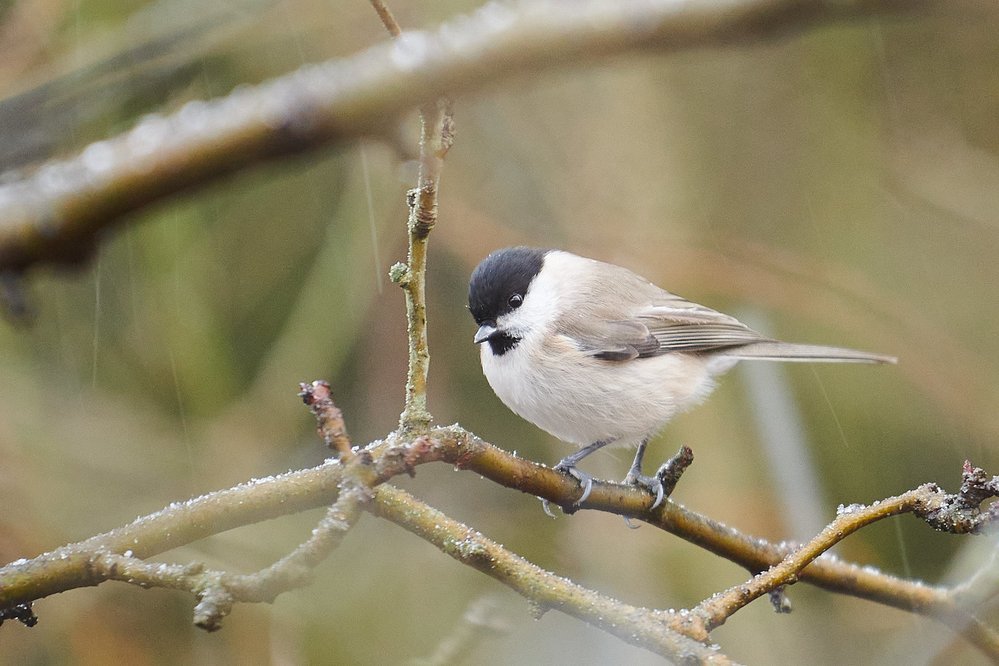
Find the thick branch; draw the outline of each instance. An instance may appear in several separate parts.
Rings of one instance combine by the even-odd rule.
[[[496,579],[538,605],[542,610],[555,609],[576,617],[617,636],[628,642],[650,650],[679,663],[732,663],[729,659],[712,647],[703,644],[668,628],[676,613],[631,606],[578,585],[544,570],[516,555],[475,531],[421,502],[404,491],[384,484],[376,490],[373,511],[432,543],[451,557]]]
[[[227,529],[334,503],[344,474],[341,463],[331,460],[318,467],[255,481],[174,505],[105,534],[0,568],[0,608],[7,608],[78,587],[98,584],[104,580],[88,563],[95,552],[132,553],[141,560]],[[459,428],[434,428],[430,435],[407,441],[392,438],[371,444],[365,451],[373,458],[371,473],[378,482],[413,471],[417,465],[443,460],[463,469],[468,469],[507,486],[569,507],[579,495],[579,485],[570,478],[481,441]],[[794,550],[752,537],[669,501],[650,515],[646,513],[648,494],[631,486],[596,481],[585,507],[638,517],[753,571],[763,571],[780,562]],[[799,579],[835,592],[848,594],[933,617],[952,618],[962,614],[961,607],[947,589],[911,582],[821,555],[799,574]]]
[[[619,2],[609,0],[581,2],[533,2],[510,6],[492,2],[474,15],[457,19],[436,31],[404,33],[399,39],[347,59],[309,66],[266,84],[243,88],[218,101],[189,103],[172,115],[150,117],[125,134],[90,145],[73,159],[50,162],[32,175],[0,187],[0,272],[20,271],[38,262],[72,263],[88,258],[102,230],[119,223],[121,217],[170,195],[206,185],[255,163],[310,151],[355,137],[382,132],[401,112],[434,101],[444,93],[470,92],[520,72],[584,63],[639,50],[665,52],[775,38],[820,23],[924,6],[929,0],[742,0],[724,3],[713,0]]]
[[[29,560],[19,560],[0,569],[0,609],[76,588],[96,585],[109,578],[91,566],[91,558],[100,553],[131,554],[134,558],[145,559],[169,550],[230,529],[330,504],[336,501],[343,468],[335,461],[331,460],[317,467],[250,482],[169,506],[160,511],[141,518],[128,525],[74,544],[66,545]]]
[[[209,631],[217,630],[236,602],[271,602],[280,594],[293,588],[304,586],[310,582],[312,569],[323,561],[340,542],[359,516],[361,505],[367,498],[356,493],[343,493],[313,531],[309,539],[287,555],[265,569],[252,574],[237,574],[223,571],[206,569],[199,563],[183,565],[144,562],[127,550],[124,555],[102,549],[91,553],[89,560],[89,573],[100,582],[104,580],[117,580],[144,587],[161,587],[189,592],[199,598],[194,613],[194,625]]]

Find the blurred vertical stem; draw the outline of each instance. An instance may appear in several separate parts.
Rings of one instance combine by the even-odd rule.
[[[438,191],[443,160],[453,142],[453,127],[452,104],[448,98],[442,98],[434,103],[420,107],[421,129],[419,148],[419,170],[417,187],[408,193],[409,216],[408,221],[409,244],[407,264],[395,264],[390,271],[390,278],[405,290],[407,309],[409,361],[406,389],[405,406],[400,418],[400,429],[410,433],[426,432],[432,420],[427,404],[426,388],[430,361],[427,331],[426,304],[426,265],[428,238],[437,221],[438,211]],[[369,0],[388,31],[395,38],[401,34],[401,29],[388,7],[380,0]]]

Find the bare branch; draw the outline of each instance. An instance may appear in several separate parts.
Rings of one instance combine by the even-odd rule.
[[[724,623],[729,617],[752,601],[766,594],[776,595],[783,611],[786,603],[782,591],[784,586],[797,582],[800,573],[820,555],[851,534],[865,526],[883,519],[905,513],[914,513],[936,529],[953,533],[979,532],[992,523],[996,515],[995,504],[985,511],[979,509],[982,502],[997,495],[998,477],[989,478],[980,468],[975,468],[965,462],[961,491],[953,495],[946,494],[934,484],[927,484],[898,496],[885,499],[868,506],[856,505],[841,508],[837,518],[806,544],[795,550],[779,563],[745,583],[709,598],[691,612],[705,621],[706,629],[710,631]],[[940,617],[943,621],[968,634],[969,639],[989,654],[999,655],[999,635],[962,610],[969,604],[955,604],[954,614]],[[964,586],[949,593],[952,600],[958,600]]]
[[[147,562],[134,556],[133,551],[128,550],[121,554],[99,548],[91,554],[88,564],[89,573],[98,582],[105,580],[123,581],[146,588],[159,587],[186,591],[199,598],[194,613],[194,624],[210,632],[221,628],[221,620],[229,614],[235,602],[270,602],[283,592],[306,585],[310,580],[311,570],[328,556],[359,517],[361,503],[358,493],[343,493],[314,530],[310,538],[296,549],[270,566],[253,574],[238,574],[206,569],[199,563],[184,565]]]
[[[932,492],[932,486],[923,486],[899,496],[886,499],[867,507],[859,507],[841,513],[813,539],[790,554],[779,563],[745,583],[738,585],[703,602],[693,612],[703,618],[709,631],[723,624],[727,618],[752,601],[781,587],[796,582],[800,572],[820,555],[830,549],[837,543],[864,526],[888,517],[915,510]]]
[[[420,165],[417,187],[409,192],[408,199],[410,211],[408,224],[409,238],[409,253],[404,272],[405,280],[397,281],[406,294],[409,357],[407,378],[405,407],[400,419],[400,428],[413,433],[426,431],[432,419],[427,406],[426,393],[430,359],[427,332],[426,299],[426,266],[429,234],[436,224],[438,212],[438,190],[443,159],[453,140],[453,121],[449,100],[443,99],[437,103],[425,105],[421,111]]]
[[[545,571],[511,552],[475,531],[421,502],[404,491],[384,484],[376,489],[372,510],[435,545],[445,554],[498,580],[545,610],[556,609],[583,620],[619,637],[628,642],[645,648],[678,662],[690,662],[723,664],[732,662],[714,647],[705,645],[679,633],[670,627],[676,613],[631,606],[577,585],[569,580]]]
[[[404,409],[400,417],[400,428],[411,433],[424,433],[433,419],[427,407],[427,384],[430,360],[427,331],[426,302],[426,266],[429,235],[436,224],[438,215],[438,191],[443,160],[454,141],[453,109],[449,98],[443,97],[433,103],[427,103],[420,108],[421,130],[419,145],[419,171],[416,188],[408,193],[409,216],[408,223],[408,252],[407,263],[394,265],[390,273],[391,279],[403,288],[406,296],[409,358]],[[391,12],[381,0],[370,1],[391,36],[398,38],[402,31]]]
[[[252,482],[177,504],[118,529],[0,569],[0,608],[9,608],[74,588],[99,584],[107,577],[91,565],[94,554],[132,552],[133,556],[141,559],[231,528],[334,503],[344,476],[344,464],[331,459],[321,466]],[[419,465],[440,460],[470,470],[506,486],[546,498],[555,503],[569,505],[579,493],[578,483],[566,476],[488,444],[458,427],[435,428],[427,435],[408,440],[395,435],[368,446],[357,462],[372,479],[364,483],[378,483],[400,474],[410,474]],[[851,595],[932,617],[965,629],[973,642],[989,654],[999,656],[999,643],[994,632],[971,616],[946,588],[908,581],[822,555],[798,573],[798,579],[829,590]],[[598,481],[584,507],[633,516],[670,532],[753,571],[763,571],[779,563],[794,550],[752,537],[670,501],[649,514],[647,493],[632,486]]]
[[[653,0],[622,3],[609,0],[592,0],[577,3],[533,2],[513,6],[491,3],[472,16],[456,19],[433,32],[403,33],[401,38],[347,59],[313,65],[259,86],[242,88],[217,101],[189,103],[173,115],[148,117],[127,133],[89,146],[74,158],[49,162],[33,174],[0,185],[0,273],[19,272],[38,262],[73,264],[89,258],[103,230],[120,223],[123,216],[178,192],[204,186],[255,163],[316,150],[337,142],[387,131],[402,112],[437,100],[445,91],[468,92],[525,71],[575,65],[642,50],[669,52],[705,46],[722,46],[780,37],[822,22],[857,18],[933,4],[928,0],[741,0],[737,2]]]
[[[380,0],[370,0],[372,7],[374,8],[382,22],[392,37],[397,37],[402,33],[402,29],[397,22],[389,8]]]
[[[242,575],[228,573],[209,577],[206,584],[192,590],[199,596],[199,602],[195,609],[195,625],[210,631],[220,629],[222,619],[229,613],[233,602],[271,602],[280,594],[291,589],[310,583],[312,570],[325,559],[336,548],[359,517],[361,506],[371,498],[369,494],[357,487],[353,491],[341,493],[337,500],[312,532],[311,537],[293,551],[270,566],[254,574]]]
[[[341,458],[350,454],[351,450],[351,442],[347,433],[341,410],[333,403],[331,396],[331,388],[328,382],[318,380],[309,384],[301,383],[299,395],[310,409],[317,421],[317,431],[324,443]]]

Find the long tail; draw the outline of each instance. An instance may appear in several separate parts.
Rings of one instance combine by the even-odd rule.
[[[762,341],[718,352],[718,356],[727,356],[735,359],[784,361],[795,362],[839,362],[884,363],[894,364],[898,361],[896,357],[843,348],[805,344],[787,343],[776,341]]]

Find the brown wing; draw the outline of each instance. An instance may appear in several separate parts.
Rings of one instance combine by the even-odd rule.
[[[600,284],[580,280],[572,297],[564,304],[565,312],[556,323],[556,329],[571,338],[580,349],[599,359],[621,361],[670,353],[696,353],[713,352],[734,358],[784,360],[895,363],[894,357],[840,348],[784,343],[763,336],[732,317],[677,296],[620,267],[604,264],[599,276]]]
[[[609,360],[626,360],[675,352],[693,353],[723,349],[767,340],[734,318],[686,300],[644,282],[645,292],[652,297],[649,305],[631,310],[627,319],[612,318],[625,313],[615,308],[584,319],[577,314],[566,316],[561,322],[562,328],[580,348],[598,358]]]
[[[656,337],[652,335],[646,326],[637,320],[620,321],[592,320],[571,322],[564,330],[580,349],[597,358],[605,360],[622,361],[640,357],[656,355],[660,353],[660,344]]]

